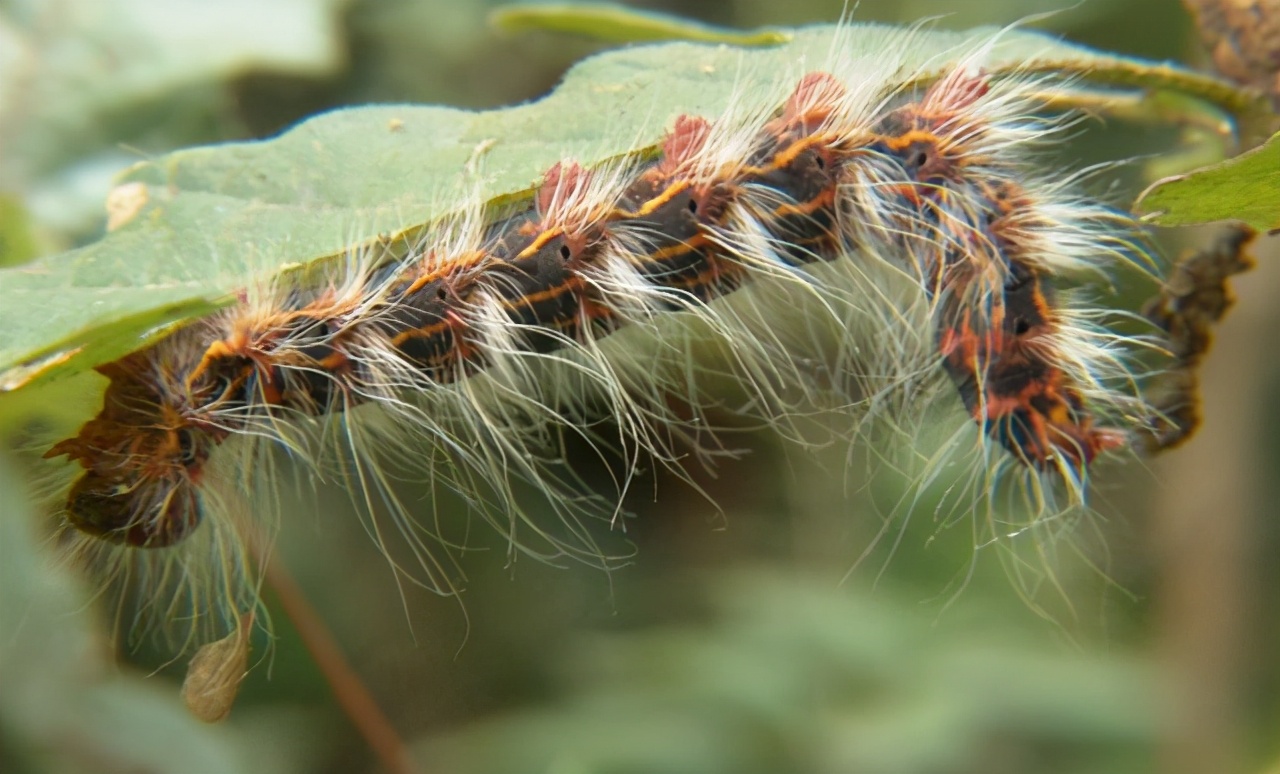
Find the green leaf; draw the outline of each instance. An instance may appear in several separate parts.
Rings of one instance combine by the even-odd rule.
[[[568,156],[590,166],[621,155],[647,152],[678,114],[720,115],[740,91],[743,78],[752,78],[751,98],[781,102],[802,73],[828,60],[835,44],[853,56],[873,56],[889,47],[906,47],[903,79],[926,79],[998,33],[989,27],[962,33],[863,25],[798,29],[788,44],[756,50],[673,42],[609,52],[579,63],[552,94],[537,102],[499,110],[472,112],[432,106],[384,106],[339,110],[319,116],[272,140],[191,149],[136,166],[126,180],[144,186],[145,203],[130,221],[95,244],[0,272],[0,394],[119,358],[163,332],[162,326],[204,315],[254,279],[291,267],[306,266],[380,234],[421,228],[468,201],[525,196],[547,167]],[[1171,66],[1112,56],[1026,31],[1004,31],[989,60],[991,69],[1066,73],[1103,83],[1122,83],[1176,92],[1238,115],[1251,115],[1261,107],[1225,83]]]
[[[677,40],[747,46],[775,45],[791,40],[792,35],[786,31],[767,28],[755,31],[742,31],[718,27],[663,13],[635,9],[607,3],[574,3],[570,4],[525,4],[506,6],[495,10],[489,16],[489,24],[499,30],[510,33],[543,30],[569,33],[612,42],[629,42]]]
[[[1152,223],[1169,226],[1192,225],[1221,221],[1241,221],[1258,230],[1269,231],[1280,229],[1280,134],[1276,134],[1261,147],[1234,158],[1189,173],[1160,180],[1141,195],[1137,205],[1139,211],[1149,215]]]

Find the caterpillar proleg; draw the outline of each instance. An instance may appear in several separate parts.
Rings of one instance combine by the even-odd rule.
[[[695,339],[709,339],[751,400],[735,408],[785,431],[813,405],[837,406],[853,434],[875,419],[908,428],[923,402],[958,400],[970,415],[977,458],[972,508],[1006,483],[1040,516],[1084,504],[1094,462],[1127,446],[1153,422],[1138,389],[1144,340],[1108,327],[1108,310],[1092,307],[1080,290],[1126,266],[1153,266],[1139,226],[1123,212],[1084,195],[1077,179],[1048,164],[1043,152],[1066,133],[1075,118],[1054,108],[1076,93],[1072,77],[987,67],[999,33],[925,68],[907,63],[899,36],[871,54],[849,52],[838,33],[825,62],[794,61],[782,101],[745,80],[723,113],[674,116],[657,151],[591,163],[567,155],[544,171],[531,196],[493,203],[463,194],[461,206],[407,235],[360,241],[323,269],[252,278],[223,309],[99,369],[110,381],[99,414],[45,455],[68,458],[80,467],[60,510],[82,547],[138,581],[179,587],[159,617],[182,608],[217,630],[256,606],[255,551],[269,550],[280,451],[320,478],[341,482],[366,514],[375,541],[408,544],[421,567],[403,570],[425,585],[448,592],[455,582],[446,541],[433,541],[431,504],[402,501],[393,484],[402,477],[438,480],[460,494],[507,538],[513,552],[607,564],[589,517],[618,521],[618,500],[648,459],[679,469],[686,455],[717,453],[707,394]],[[613,493],[590,492],[556,451],[569,434],[624,460]],[[538,491],[560,516],[553,526],[525,514],[519,488]],[[452,190],[467,190],[467,170],[460,168]]]

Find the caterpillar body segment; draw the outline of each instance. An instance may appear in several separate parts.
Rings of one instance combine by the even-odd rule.
[[[400,254],[381,246],[355,251],[323,286],[297,287],[284,278],[143,351],[101,369],[111,380],[100,415],[48,451],[84,468],[66,500],[66,522],[95,539],[125,547],[179,551],[203,530],[219,534],[216,553],[235,550],[236,534],[263,529],[236,500],[263,484],[269,445],[279,446],[322,477],[343,481],[365,513],[390,510],[392,528],[369,516],[378,543],[402,537],[426,571],[425,585],[449,591],[452,570],[433,556],[422,507],[397,499],[395,478],[443,479],[507,536],[514,551],[602,563],[600,550],[581,516],[618,513],[616,501],[590,495],[555,452],[557,435],[575,434],[624,458],[619,495],[646,458],[677,468],[705,434],[694,352],[665,326],[667,319],[695,320],[720,341],[757,414],[784,430],[796,404],[785,393],[836,390],[850,414],[880,411],[942,373],[990,445],[984,456],[995,467],[1014,466],[1079,503],[1090,467],[1100,455],[1125,445],[1147,412],[1135,390],[1128,341],[1095,322],[1097,314],[1054,286],[1087,273],[1105,276],[1117,263],[1148,261],[1133,223],[1039,167],[1036,154],[1067,122],[1040,114],[1035,94],[1070,86],[1042,77],[986,75],[976,53],[921,93],[903,93],[890,62],[843,62],[835,72],[807,72],[781,106],[749,106],[720,117],[679,116],[655,158],[588,169],[567,158],[549,169],[528,204],[493,211],[477,203],[436,224]],[[923,333],[875,277],[886,268],[910,279],[927,311]],[[531,483],[562,517],[559,529],[548,529],[523,511],[515,482]],[[664,363],[643,362],[617,343],[623,331],[656,339]],[[848,335],[833,347],[809,331],[826,327]],[[235,556],[220,583],[248,574]],[[229,593],[227,618],[242,610],[246,597]],[[242,516],[207,527],[238,506]]]

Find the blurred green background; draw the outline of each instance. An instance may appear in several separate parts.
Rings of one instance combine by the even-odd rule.
[[[398,585],[359,524],[337,504],[286,522],[278,549],[426,772],[560,774],[678,772],[1260,772],[1274,770],[1280,751],[1280,525],[1274,505],[1276,359],[1267,345],[1280,278],[1265,259],[1248,281],[1206,372],[1206,430],[1165,461],[1109,465],[1099,472],[1098,516],[1062,525],[1060,539],[1044,544],[1028,533],[976,549],[973,525],[925,502],[908,518],[885,524],[904,483],[884,474],[864,482],[865,449],[795,450],[770,434],[745,431],[730,440],[750,452],[696,477],[715,504],[666,473],[645,476],[627,503],[635,561],[612,573],[507,561],[502,545],[464,555],[465,604]],[[84,243],[101,234],[110,179],[130,162],[189,145],[271,135],[310,114],[343,105],[392,100],[492,108],[537,97],[599,43],[548,33],[501,36],[484,24],[493,3],[440,0],[239,0],[212,5],[193,0],[0,0],[0,239],[10,262]],[[176,692],[182,673],[158,647],[124,648],[117,667],[105,657],[107,630],[65,573],[31,559],[47,549],[37,517],[20,504],[13,473],[0,485],[0,771],[348,772],[378,770],[370,752],[339,711],[287,619],[277,611],[275,646],[251,673],[230,721],[211,729],[182,718]],[[1095,0],[1068,7],[1054,0],[862,0],[853,16],[860,21],[910,22],[934,15],[944,28],[1007,23],[1045,10],[1059,12],[1032,25],[1120,54],[1200,61],[1191,23],[1176,0]],[[833,21],[841,12],[838,2],[674,1],[650,6],[734,28]],[[1090,132],[1063,153],[1070,163],[1165,154],[1179,134],[1124,131]],[[1137,166],[1097,180],[1124,190],[1140,182]],[[29,427],[0,427],[18,447]],[[1167,236],[1171,256],[1189,236]]]

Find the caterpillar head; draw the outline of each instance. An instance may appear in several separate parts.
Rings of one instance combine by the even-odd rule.
[[[66,506],[67,522],[80,531],[106,540],[143,548],[159,548],[174,545],[189,535],[201,522],[201,511],[197,488],[189,476],[182,474],[167,476],[148,475],[143,471],[121,471],[115,475],[92,470],[81,476],[71,487]]]
[[[104,408],[98,416],[81,427],[77,436],[54,445],[44,457],[66,456],[86,469],[70,488],[65,508],[67,522],[79,531],[110,541],[144,548],[172,546],[190,534],[202,521],[198,488],[200,472],[214,444],[207,434],[191,427],[181,411],[157,399],[157,392],[145,376],[150,372],[145,362],[124,362],[100,369],[113,380],[104,398]]]

